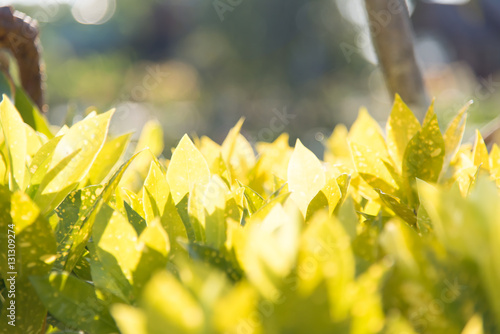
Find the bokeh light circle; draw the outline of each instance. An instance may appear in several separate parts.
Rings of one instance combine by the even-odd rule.
[[[76,21],[82,24],[97,25],[102,24],[106,22],[112,17],[115,12],[116,8],[116,0],[77,0],[72,7],[71,11],[73,16]]]

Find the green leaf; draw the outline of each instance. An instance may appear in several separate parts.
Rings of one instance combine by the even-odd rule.
[[[433,231],[432,222],[430,218],[423,205],[420,205],[417,212],[417,227],[419,232],[423,235],[430,235]],[[420,202],[422,202],[422,200],[420,197]]]
[[[296,145],[289,162],[288,169],[288,186],[291,193],[291,198],[299,208],[304,216],[305,217],[307,213],[307,208],[310,202],[324,186],[326,182],[325,172],[321,163],[318,158],[297,139]]]
[[[172,156],[170,163],[168,167],[166,176],[175,204],[178,204],[186,194],[190,192],[195,183],[199,183],[204,184],[208,183],[210,176],[209,168],[203,156],[194,145],[187,135],[184,135],[177,146]]]
[[[22,278],[9,275],[3,277],[10,279],[14,277],[15,287],[15,298],[5,298],[5,302],[0,313],[0,334],[38,334],[41,332],[47,312],[47,310],[43,304],[33,286],[26,276]],[[11,311],[7,309],[12,299],[15,303],[15,322],[10,324],[11,318],[8,317]]]
[[[54,176],[44,178],[34,197],[35,202],[42,208],[44,214],[50,213],[87,174],[104,143],[106,138],[110,120],[115,110],[112,110],[103,114],[95,116],[90,116],[72,126],[59,142],[54,151],[50,164],[49,171],[55,167],[69,155],[74,154],[73,158]]]
[[[56,259],[56,241],[52,229],[47,221],[42,217],[39,209],[26,194],[19,192],[15,192],[12,196],[11,210],[12,222],[14,225],[16,237],[16,264],[19,275],[25,277],[32,275],[38,275],[47,273]]]
[[[445,155],[445,144],[438,124],[436,115],[434,115],[430,121],[412,138],[407,147],[404,155],[403,168],[403,182],[405,183],[408,199],[408,204],[415,208],[418,204],[418,198],[415,187],[416,178],[429,182],[436,182],[442,169]]]
[[[173,254],[182,250],[182,247],[176,241],[178,237],[185,238],[187,237],[186,229],[178,212],[175,206],[171,191],[167,180],[160,167],[156,161],[152,161],[148,175],[144,183],[143,194],[143,203],[146,220],[148,222],[152,221],[155,217],[160,217],[161,222],[171,241],[172,251]]]
[[[147,225],[146,220],[138,213],[126,202],[124,202],[124,205],[129,223],[133,226],[138,236],[139,235],[140,235],[146,227]]]
[[[403,203],[402,203],[400,199],[389,194],[384,193],[381,189],[375,189],[384,203],[397,215],[401,218],[413,228],[417,228],[416,223],[417,225],[417,217],[415,212],[409,207]]]
[[[27,168],[26,164],[27,148],[27,137],[25,125],[19,113],[8,97],[4,95],[1,103],[0,104],[0,121],[8,151],[11,178],[12,186],[12,190],[24,190],[27,184]]]
[[[0,69],[0,94],[3,95],[7,95],[11,99],[15,92],[15,86],[8,72],[8,68],[6,72],[2,69],[1,71]]]
[[[258,193],[249,187],[241,184],[239,185],[243,187],[244,188],[243,193],[245,200],[246,207],[247,207],[250,214],[251,215],[254,213],[264,205],[265,201]]]
[[[58,224],[56,226],[55,231],[57,242],[57,252],[58,256],[56,264],[56,267],[63,268],[67,260],[71,248],[77,234],[79,234],[83,224],[94,208],[94,206],[100,195],[103,190],[104,186],[100,185],[95,185],[74,191],[67,196],[63,201],[55,210],[59,220]]]
[[[319,191],[317,194],[310,202],[307,209],[307,213],[305,219],[307,223],[318,211],[326,210],[325,211],[329,209],[329,207],[327,198],[323,191]]]
[[[134,192],[129,189],[125,188],[119,188],[122,192],[122,196],[127,199],[127,202],[133,210],[139,214],[143,219],[145,219],[144,206],[141,198]]]
[[[327,208],[330,215],[333,213],[338,204],[342,197],[341,191],[340,190],[336,179],[332,178],[327,182],[323,188],[311,201],[307,209],[306,222],[318,211],[322,209]]]
[[[481,287],[485,292],[489,309],[496,324],[500,318],[500,292],[498,288],[498,274],[500,270],[500,262],[498,258],[498,246],[500,242],[500,236],[498,232],[498,217],[500,213],[500,196],[496,184],[490,180],[488,176],[480,175],[467,197],[463,197],[457,187],[453,187],[449,190],[420,181],[418,183],[418,189],[424,206],[433,224],[436,237],[447,250],[461,261],[468,261],[474,263],[474,276],[480,280]]]
[[[88,173],[89,184],[93,185],[98,184],[106,180],[109,174],[113,169],[125,152],[126,149],[130,140],[131,135],[130,133],[115,138],[106,142],[101,149],[98,154]]]
[[[141,252],[141,257],[133,273],[134,287],[136,290],[141,291],[145,285],[156,271],[167,268],[166,267],[170,250],[170,245],[169,238],[162,225],[159,219],[156,219],[151,222],[139,237],[136,248]]]
[[[408,144],[415,134],[420,131],[421,126],[417,119],[405,103],[401,100],[400,96],[396,94],[395,100],[386,126],[388,151],[398,170],[400,170],[404,160],[404,155]]]
[[[224,249],[221,250],[213,248],[209,246],[203,245],[196,243],[190,243],[186,246],[188,247],[189,254],[192,259],[201,261],[207,263],[209,263],[215,267],[226,273],[227,277],[234,282],[241,280],[244,275],[236,260]]]
[[[7,186],[0,185],[0,274],[5,278],[8,271],[13,271],[13,267],[9,268],[8,263],[8,245],[11,243],[15,243],[15,236],[9,237],[9,234],[15,233],[15,231],[9,232],[9,229],[12,230],[12,218],[10,214],[11,210],[11,204],[12,192],[10,192]],[[8,242],[10,238],[12,241]]]
[[[85,281],[91,281],[93,280],[91,272],[90,260],[90,253],[89,251],[85,251],[85,252],[81,258],[75,266],[73,270],[73,272],[76,276]]]
[[[0,333],[12,334],[39,333],[46,315],[46,310],[27,278],[31,275],[46,274],[50,269],[55,258],[56,243],[50,226],[40,215],[40,211],[25,193],[18,192],[12,194],[6,187],[0,187],[0,275],[4,280],[6,287],[10,289],[10,284],[14,284],[13,289],[15,296],[9,297],[10,293],[5,295],[0,316]],[[7,323],[12,319],[7,316],[11,312],[6,309],[11,306],[11,299],[15,304],[15,328]],[[15,262],[7,259],[11,249],[10,245],[15,245]]]
[[[84,330],[90,333],[116,333],[118,329],[110,315],[105,304],[97,297],[93,286],[67,273],[54,272],[46,276],[33,276],[30,279],[42,301],[52,315],[59,320],[72,327]]]
[[[126,218],[105,204],[98,215],[93,227],[93,238],[95,245],[95,251],[98,258],[98,263],[92,263],[106,269],[121,291],[117,295],[130,301],[135,299],[134,295],[140,291],[154,270],[164,268],[166,264],[170,247],[167,235],[158,220],[154,220],[150,223],[139,237],[132,226],[128,222]],[[104,288],[108,287],[108,283],[98,279],[95,284]],[[122,279],[125,278],[127,282]]]
[[[54,136],[50,130],[49,125],[47,121],[41,113],[37,106],[33,103],[27,95],[22,87],[16,87],[15,101],[15,105],[21,116],[26,124],[27,124],[36,131],[41,133],[45,135],[48,139],[52,139]]]
[[[104,189],[100,194],[97,200],[93,205],[88,215],[84,219],[81,227],[74,236],[73,243],[69,251],[68,259],[65,264],[65,270],[71,272],[73,268],[79,260],[85,250],[87,243],[90,238],[96,217],[104,203],[108,203],[111,197],[123,176],[126,170],[134,160],[137,157],[144,151],[142,151],[135,154],[116,171],[111,179],[109,180]]]

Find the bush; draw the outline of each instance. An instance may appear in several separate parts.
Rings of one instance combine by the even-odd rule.
[[[255,148],[240,134],[241,120],[219,146],[208,138],[182,138],[168,161],[156,157],[163,151],[161,129],[157,123],[147,124],[131,158],[121,163],[131,135],[108,136],[108,126],[114,111],[91,115],[70,127],[63,127],[54,135],[42,117],[21,97],[14,105],[5,95],[0,106],[0,211],[2,312],[0,322],[1,333],[168,333],[496,333],[500,331],[500,293],[496,286],[500,280],[500,197],[497,185],[500,175],[500,150],[496,145],[489,153],[478,131],[475,145],[461,144],[468,108],[461,109],[442,135],[432,105],[421,125],[404,103],[397,96],[384,134],[375,121],[362,109],[350,130],[338,125],[327,142],[323,162],[298,141],[293,149],[284,133],[273,143],[256,143]]]

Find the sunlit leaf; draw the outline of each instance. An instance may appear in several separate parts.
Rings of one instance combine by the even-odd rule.
[[[27,180],[26,175],[27,163],[26,159],[28,147],[27,135],[24,122],[21,116],[7,96],[4,95],[1,103],[0,104],[0,121],[8,151],[8,154],[10,163],[12,190],[25,189]]]
[[[93,161],[97,156],[106,139],[109,123],[114,110],[112,110],[106,113],[92,117],[90,116],[72,126],[57,145],[54,151],[50,162],[49,171],[59,165],[69,155],[73,155],[72,159],[66,163],[54,176],[48,176],[50,173],[43,179],[34,197],[35,202],[42,208],[44,214],[50,213],[74,188],[86,175],[90,169]]]
[[[150,167],[151,161],[162,153],[164,147],[163,140],[163,131],[161,125],[158,121],[148,121],[144,126],[133,154],[146,150],[150,152],[150,154],[143,154],[137,157],[131,165],[126,171],[121,182],[121,187],[126,187],[134,191],[139,191],[147,174]]]
[[[380,196],[383,202],[397,215],[410,225],[411,227],[416,228],[417,218],[416,214],[413,210],[403,203],[402,203],[400,199],[393,196],[385,193],[379,189],[376,189]]]
[[[473,149],[473,161],[475,166],[480,167],[485,170],[488,171],[490,170],[490,165],[487,147],[479,131],[480,130],[476,130],[476,137]]]
[[[123,155],[128,144],[130,140],[131,134],[126,134],[110,140],[105,143],[102,148],[99,152],[96,158],[94,163],[89,171],[88,175],[89,183],[93,185],[98,184],[104,181]]]
[[[152,278],[146,287],[141,300],[140,304],[146,315],[147,321],[147,332],[156,334],[165,333],[199,333],[205,321],[205,316],[202,309],[193,297],[191,293],[184,288],[173,276],[165,272],[160,272]]]
[[[260,209],[265,202],[263,198],[259,194],[249,187],[245,186],[242,185],[244,189],[243,193],[245,198],[245,202],[248,208],[250,214],[256,213],[255,212],[259,209]]]
[[[23,119],[23,121],[36,131],[41,133],[49,139],[53,138],[53,135],[49,128],[49,125],[47,121],[42,115],[40,111],[36,105],[32,102],[21,87],[17,87],[15,97],[15,105]]]
[[[376,152],[380,157],[387,158],[387,147],[380,127],[376,121],[370,116],[365,108],[361,108],[357,118],[350,129],[348,139],[351,144],[354,143],[366,147],[369,151]]]
[[[299,267],[309,262],[315,263],[306,270],[299,271],[298,274],[300,279],[298,289],[303,293],[307,293],[312,291],[324,280],[326,280],[330,300],[334,301],[331,305],[330,313],[333,318],[339,320],[345,317],[348,310],[348,302],[346,298],[347,287],[352,281],[354,277],[354,260],[352,252],[350,248],[349,238],[338,221],[334,218],[330,218],[324,213],[320,213],[313,218],[301,237],[301,244],[298,261]],[[337,268],[334,270],[329,270],[332,268]]]
[[[326,182],[325,172],[324,171],[320,161],[310,150],[303,146],[303,145],[298,138],[293,154],[290,159],[288,170],[288,186],[291,193],[291,198],[297,205],[305,217],[309,203],[324,186]]]
[[[411,139],[405,151],[403,165],[403,179],[405,183],[408,198],[408,202],[411,206],[415,206],[418,200],[415,191],[415,183],[416,178],[429,182],[436,182],[442,169],[445,153],[445,144],[441,133],[439,127],[435,114],[430,121]]]
[[[453,119],[448,126],[443,136],[445,143],[445,155],[444,168],[447,168],[450,163],[454,158],[458,152],[465,130],[468,109],[472,103],[470,100],[458,113]]]
[[[390,156],[395,163],[398,169],[399,170],[403,163],[406,149],[408,144],[413,137],[421,128],[421,126],[417,119],[405,103],[401,100],[400,96],[396,94],[395,100],[386,126],[387,138],[387,145]]]
[[[96,185],[77,190],[69,194],[55,210],[58,217],[59,221],[55,229],[55,233],[57,242],[57,251],[58,257],[55,265],[63,267],[67,259],[70,250],[73,244],[75,236],[80,232],[82,225],[91,212],[103,189],[102,185]]]
[[[160,218],[163,227],[167,233],[171,241],[172,249],[174,253],[182,249],[177,243],[177,237],[185,238],[187,237],[186,230],[182,221],[178,213],[174,203],[171,191],[166,178],[157,162],[152,161],[148,175],[144,183],[143,194],[143,203],[146,222],[150,222],[156,217]]]
[[[353,159],[356,169],[361,177],[372,187],[381,189],[385,192],[390,193],[394,193],[398,190],[398,185],[384,163],[378,151],[374,151],[368,147],[352,142],[351,145]]]
[[[71,271],[81,257],[90,238],[92,233],[93,225],[100,210],[103,205],[108,203],[112,195],[115,191],[122,178],[127,167],[133,162],[136,157],[140,156],[142,152],[138,152],[133,156],[119,168],[105,186],[98,198],[94,203],[88,215],[85,216],[81,227],[74,236],[73,243],[69,251],[68,258],[64,267],[66,271]]]
[[[203,156],[196,148],[187,135],[184,135],[177,146],[172,156],[170,163],[168,167],[166,176],[168,181],[175,204],[178,204],[186,194],[190,192],[196,182],[197,183],[205,184],[209,181],[210,173],[209,168]]]

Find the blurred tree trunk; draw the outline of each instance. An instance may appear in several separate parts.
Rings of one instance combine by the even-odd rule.
[[[41,60],[41,47],[39,39],[39,33],[36,21],[20,12],[14,12],[13,8],[6,6],[0,7],[0,47],[9,50],[16,60],[18,65],[21,83],[24,89],[41,111],[44,111],[43,92],[43,64]],[[8,65],[4,59],[2,62],[0,70],[5,71],[8,77]]]
[[[372,40],[386,84],[388,90],[392,97],[397,93],[401,96],[403,100],[413,108],[415,113],[419,118],[423,118],[423,115],[429,104],[429,98],[423,80],[422,74],[416,60],[413,41],[413,32],[407,6],[405,0],[365,0],[365,4]]]

